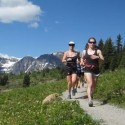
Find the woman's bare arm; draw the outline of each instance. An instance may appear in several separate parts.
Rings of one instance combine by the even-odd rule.
[[[81,63],[79,64],[84,65],[85,64],[85,60],[84,55],[85,57],[86,50],[83,50],[81,58]]]
[[[101,50],[97,50],[99,51],[97,52],[100,59],[103,60],[104,60],[104,58],[102,54]]]
[[[62,60],[63,63],[66,63],[67,59],[67,51],[65,52],[64,53]]]

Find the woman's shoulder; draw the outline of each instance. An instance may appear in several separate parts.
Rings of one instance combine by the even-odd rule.
[[[82,54],[84,54],[85,55],[87,51],[85,48],[82,52]]]
[[[67,56],[68,54],[68,50],[66,51],[64,51],[63,55]]]
[[[96,49],[97,53],[101,52],[101,50],[100,49]]]

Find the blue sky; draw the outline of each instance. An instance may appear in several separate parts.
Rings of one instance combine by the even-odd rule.
[[[105,41],[107,38],[111,37],[114,42],[116,42],[117,35],[120,33],[124,42],[125,38],[125,0],[1,0],[0,3],[0,53],[7,54],[11,56],[19,57],[20,58],[29,55],[35,57],[37,57],[43,54],[48,54],[59,51],[64,51],[68,49],[68,42],[72,39],[76,44],[76,50],[82,51],[89,37],[94,36],[98,42],[101,38]]]

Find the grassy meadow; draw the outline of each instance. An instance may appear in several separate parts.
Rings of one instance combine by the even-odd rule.
[[[56,100],[49,104],[42,104],[43,99],[50,94],[54,93],[58,93],[61,95],[62,92],[66,90],[67,86],[65,78],[60,77],[60,72],[54,74],[55,70],[55,69],[52,71],[47,72],[42,76],[43,74],[39,72],[39,73],[36,72],[30,75],[31,84],[30,87],[22,87],[22,80],[24,75],[22,74],[16,76],[12,75],[9,76],[9,84],[5,86],[4,90],[9,90],[7,91],[2,91],[0,94],[0,125],[99,125],[99,123],[95,121],[83,111],[80,107],[78,102],[76,101],[68,101],[60,99],[56,99]],[[14,86],[14,83],[16,83],[16,86]]]
[[[43,99],[50,94],[55,93],[59,93],[61,96],[61,93],[67,89],[67,85],[65,77],[63,72],[59,69],[56,69],[52,70],[41,72],[34,72],[30,74],[30,87],[24,87],[22,86],[24,74],[16,75],[14,75],[10,74],[8,84],[4,86],[0,86],[2,91],[1,90],[0,97],[0,125],[99,125],[99,122],[95,121],[89,116],[85,113],[83,109],[80,108],[78,101],[69,101],[58,99],[49,104],[42,104]],[[123,108],[125,108],[125,71],[124,69],[120,69],[113,72],[106,72],[100,75],[94,96],[94,98],[100,100],[105,104],[105,103],[109,103],[114,104]]]

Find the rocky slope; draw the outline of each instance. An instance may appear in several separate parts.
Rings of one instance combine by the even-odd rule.
[[[30,56],[26,56],[21,59],[7,56],[6,57],[4,56],[0,56],[0,72],[4,72],[7,73],[11,72],[15,74],[17,74],[21,72],[28,72],[42,70],[46,68],[47,68],[51,69],[56,67],[61,66],[63,65],[61,61],[63,54],[63,52],[57,52],[55,53],[49,54],[45,54],[41,55],[37,58],[34,58]]]

